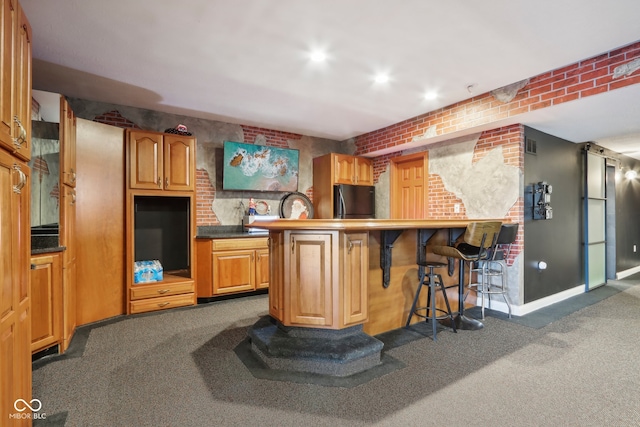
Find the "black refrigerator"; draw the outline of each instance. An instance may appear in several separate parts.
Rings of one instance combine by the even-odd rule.
[[[375,186],[361,186],[341,184],[342,185],[334,185],[333,189],[334,205],[334,218],[347,219],[358,219],[375,218]]]

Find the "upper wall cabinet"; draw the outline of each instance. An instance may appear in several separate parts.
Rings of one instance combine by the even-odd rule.
[[[1,28],[0,33],[1,56],[0,63],[0,145],[22,160],[29,160],[31,155],[31,140],[30,136],[31,128],[30,124],[31,120],[31,44],[32,36],[30,24],[17,1],[3,0],[0,15]]]
[[[184,191],[193,191],[195,187],[195,137],[136,130],[127,130],[129,145],[130,188],[137,189]]]
[[[366,158],[334,153],[331,156],[333,163],[333,184],[372,185],[373,185],[373,165],[371,159]]]
[[[319,157],[313,159],[313,192],[314,214],[316,218],[334,218],[334,209],[333,186],[337,184],[345,184],[365,186],[370,186],[374,185],[373,173],[373,161],[367,158],[335,153],[330,153],[323,156]]]

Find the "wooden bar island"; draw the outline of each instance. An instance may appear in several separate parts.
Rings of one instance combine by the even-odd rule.
[[[470,220],[401,220],[379,219],[360,220],[314,219],[296,220],[281,219],[268,222],[260,222],[258,227],[269,230],[270,271],[269,310],[271,325],[259,322],[250,333],[254,351],[266,364],[283,358],[320,359],[360,358],[360,354],[342,354],[339,350],[347,340],[351,349],[355,343],[362,339],[363,353],[377,353],[378,364],[382,345],[372,336],[405,326],[418,283],[418,271],[417,260],[428,252],[428,245],[453,243],[463,232]],[[448,274],[443,273],[445,284],[459,284],[458,266],[451,263]],[[458,292],[452,289],[450,300],[453,310],[458,310]],[[350,375],[354,369],[338,370],[337,375]],[[326,373],[325,366],[318,370],[310,369],[309,372]],[[431,253],[429,259],[443,259]],[[355,370],[367,369],[359,365]],[[292,369],[306,370],[297,366]]]

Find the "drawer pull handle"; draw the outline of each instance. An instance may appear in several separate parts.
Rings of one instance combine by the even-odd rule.
[[[163,303],[159,303],[158,306],[160,307],[164,307],[170,304],[170,302],[165,302]]]
[[[171,290],[169,289],[164,289],[156,291],[160,294],[165,294],[169,292]]]

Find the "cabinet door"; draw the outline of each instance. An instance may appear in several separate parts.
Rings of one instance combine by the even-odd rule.
[[[356,185],[374,185],[373,174],[373,161],[367,158],[358,157],[356,160]]]
[[[342,271],[343,277],[342,298],[343,326],[347,326],[351,324],[362,323],[367,320],[368,313],[367,309],[368,303],[367,286],[368,268],[368,233],[344,233],[343,247],[344,261]]]
[[[69,186],[75,187],[76,183],[76,118],[68,103],[65,98],[61,96],[60,102],[61,106],[60,126],[61,150],[61,175],[62,183]]]
[[[280,322],[284,322],[284,250],[284,232],[280,231],[271,231],[270,236],[268,241],[270,249],[269,290],[269,314]]]
[[[251,291],[255,289],[255,262],[254,258],[255,254],[255,250],[238,250],[236,251],[220,251],[213,252],[212,258],[213,272],[213,281],[214,293],[216,295],[241,291]]]
[[[59,342],[61,338],[62,290],[62,278],[59,254],[50,254],[31,258],[31,269],[30,274],[31,282],[32,326],[31,349],[32,353],[45,349]]]
[[[256,289],[264,289],[269,287],[270,262],[269,261],[269,249],[262,249],[260,250],[256,250],[256,264],[255,285]]]
[[[30,194],[29,169],[26,165],[0,149],[0,377],[0,418],[6,419],[13,410],[13,403],[18,397],[29,401],[31,397],[31,353],[30,349],[31,333],[31,308],[29,282],[29,262],[30,258],[29,229],[30,222],[29,211]]]
[[[163,177],[163,138],[161,134],[152,132],[138,131],[128,131],[129,143],[129,151],[130,187],[140,189],[162,189]]]
[[[16,11],[12,6],[12,1],[8,0],[2,0],[2,7],[0,11],[0,43],[1,47],[0,68],[0,147],[4,147],[10,152],[14,150],[13,131],[13,97],[12,97],[14,53],[13,45],[14,41],[15,26],[17,25],[16,16]]]
[[[61,213],[60,236],[61,245],[66,246],[66,250],[62,254],[63,262],[63,341],[60,352],[64,352],[69,345],[77,324],[76,301],[76,279],[77,275],[76,262],[76,235],[75,231],[76,221],[76,193],[74,188],[63,185],[61,190],[62,194]]]
[[[164,173],[165,181],[164,186],[165,190],[176,190],[183,191],[194,190],[194,182],[193,182],[195,162],[195,139],[188,137],[177,135],[164,135]]]
[[[355,184],[355,159],[353,156],[340,154],[334,154],[334,179],[333,177],[334,184]]]
[[[17,138],[15,154],[18,157],[25,160],[29,160],[31,156],[31,96],[32,78],[31,61],[32,37],[31,28],[24,12],[16,1],[16,6],[18,6],[18,25],[16,29],[15,40],[14,95],[14,137]]]
[[[337,243],[337,232],[305,234],[296,232],[285,232],[288,236],[288,247],[285,251],[285,287],[287,291],[284,296],[285,304],[289,311],[285,313],[285,323],[293,325],[333,326],[332,284],[337,282],[338,263],[333,254],[333,245]]]

